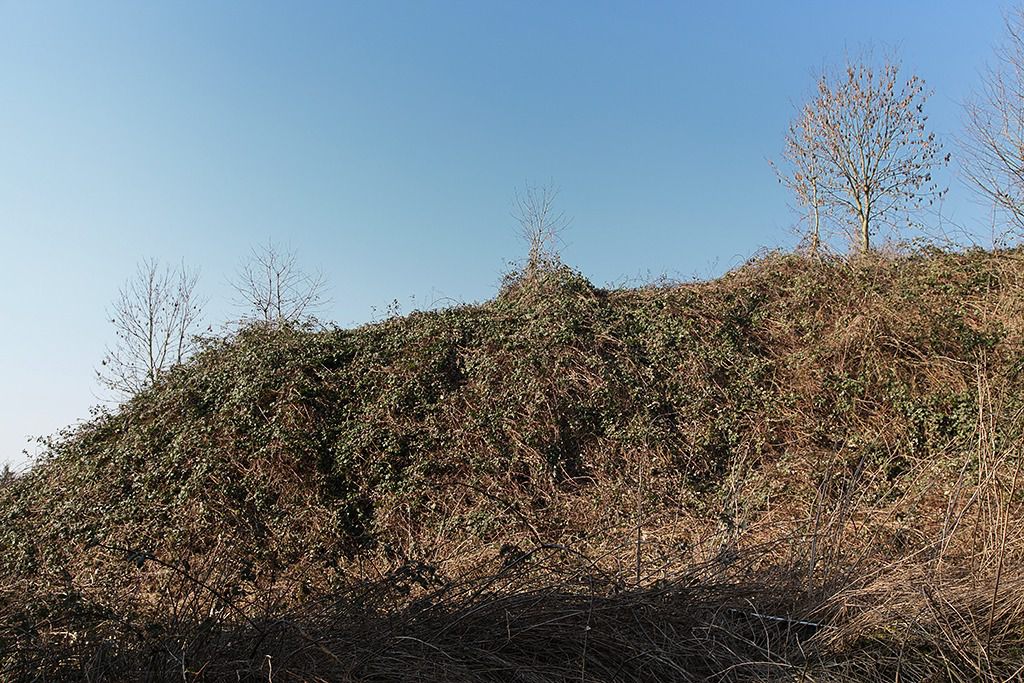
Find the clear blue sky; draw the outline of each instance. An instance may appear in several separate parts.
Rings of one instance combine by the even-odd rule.
[[[0,461],[19,461],[28,436],[50,433],[82,417],[102,395],[93,374],[113,333],[104,311],[139,259],[150,256],[199,266],[213,324],[232,316],[227,281],[254,242],[289,242],[309,268],[326,272],[333,302],[325,317],[346,326],[369,321],[397,297],[406,311],[444,297],[469,302],[492,297],[508,260],[523,255],[509,212],[514,187],[553,179],[561,188],[560,205],[574,219],[562,256],[599,285],[661,274],[706,277],[735,266],[763,246],[792,246],[792,212],[765,159],[777,156],[794,106],[810,91],[815,71],[868,43],[899,48],[906,67],[918,71],[935,91],[929,109],[935,132],[947,137],[960,129],[959,103],[969,94],[1001,33],[1004,4],[985,0],[821,2],[284,2],[0,2],[0,295]],[[953,178],[946,213],[982,234],[985,213]]]

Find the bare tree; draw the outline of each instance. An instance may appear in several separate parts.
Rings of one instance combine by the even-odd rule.
[[[181,362],[195,349],[198,326],[204,303],[194,293],[199,274],[182,266],[175,268],[160,265],[155,259],[147,259],[138,264],[135,275],[122,286],[114,303],[110,319],[115,329],[117,343],[108,348],[97,376],[108,388],[128,396],[134,395],[155,382],[172,366]]]
[[[793,192],[799,205],[807,210],[807,231],[808,249],[813,256],[818,254],[822,239],[822,212],[827,214],[830,207],[826,206],[827,193],[820,188],[831,180],[826,178],[826,167],[823,155],[822,129],[814,122],[814,113],[808,103],[791,124],[786,136],[782,165],[770,162],[780,182]]]
[[[321,273],[309,274],[298,268],[295,252],[269,243],[252,249],[250,259],[239,271],[233,285],[240,298],[240,304],[249,310],[245,319],[279,327],[299,322],[312,315],[326,302],[323,294],[325,279]]]
[[[962,169],[969,182],[993,203],[998,212],[1003,213],[1018,232],[1024,231],[1024,8],[1006,16],[1006,36],[1003,43],[997,50],[997,62],[986,71],[980,90],[965,106],[966,118],[966,136],[960,143],[963,150]]]
[[[941,146],[927,129],[924,105],[928,96],[922,79],[914,74],[903,81],[898,63],[887,59],[878,69],[862,61],[849,63],[841,73],[821,75],[815,97],[803,108],[787,136],[785,158],[790,167],[784,174],[801,203],[809,206],[814,214],[813,229],[819,227],[822,213],[846,227],[852,243],[862,252],[870,251],[871,237],[883,224],[895,227],[901,219],[909,219],[911,212],[945,194],[931,178],[935,165],[948,163],[949,155],[941,156]]]
[[[515,191],[512,214],[519,224],[521,237],[525,240],[529,248],[527,272],[533,272],[558,260],[558,243],[560,236],[572,221],[562,212],[556,210],[554,206],[559,190],[549,184],[540,187],[528,186],[521,192]]]

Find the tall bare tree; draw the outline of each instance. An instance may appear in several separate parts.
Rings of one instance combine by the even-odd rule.
[[[111,389],[127,396],[134,395],[155,382],[172,366],[181,362],[195,349],[196,336],[204,302],[194,293],[199,274],[182,266],[174,268],[162,266],[154,259],[146,259],[138,265],[134,276],[126,281],[113,305],[110,319],[115,329],[117,341],[107,352],[97,373],[101,382]]]
[[[966,136],[961,142],[963,153],[961,166],[965,176],[973,186],[992,202],[1018,232],[1024,231],[1024,8],[1006,16],[1006,34],[1003,42],[996,52],[997,62],[987,70],[979,90],[965,106],[966,118]]]
[[[242,266],[232,284],[240,298],[239,303],[248,310],[245,319],[279,327],[299,322],[316,313],[319,308],[326,303],[324,296],[325,280],[322,273],[309,274],[299,268],[295,252],[269,243],[252,249],[249,261]]]
[[[928,97],[923,79],[914,74],[902,80],[898,63],[887,59],[877,68],[864,61],[850,62],[840,73],[824,73],[818,82],[816,95],[801,111],[787,136],[785,158],[791,167],[784,174],[801,202],[813,208],[816,228],[823,213],[845,227],[856,249],[869,252],[872,237],[882,225],[895,226],[918,208],[941,197],[945,190],[940,190],[932,175],[933,167],[949,162],[934,134],[927,129],[924,105]]]
[[[523,191],[515,191],[512,214],[519,224],[520,234],[529,247],[527,272],[533,272],[544,266],[558,260],[558,242],[561,235],[572,221],[565,214],[554,207],[559,190],[551,185],[538,186],[526,186]]]

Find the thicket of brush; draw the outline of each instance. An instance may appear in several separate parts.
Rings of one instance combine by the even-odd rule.
[[[1024,488],[1020,478],[1024,393],[1024,251],[926,251],[847,262],[770,254],[712,282],[604,291],[562,266],[511,278],[496,299],[481,305],[418,313],[353,330],[251,328],[218,340],[127,404],[51,441],[48,454],[27,473],[0,482],[0,679],[37,680],[808,680],[1017,680],[1024,670]]]

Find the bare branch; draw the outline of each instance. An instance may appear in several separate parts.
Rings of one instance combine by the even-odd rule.
[[[536,187],[527,185],[522,192],[515,191],[512,215],[519,222],[521,236],[529,247],[527,272],[533,272],[547,265],[555,264],[559,261],[558,249],[560,236],[572,221],[562,212],[556,210],[554,206],[558,193],[558,189],[550,185]]]
[[[915,75],[901,80],[899,63],[886,59],[878,69],[864,61],[849,62],[841,73],[823,73],[818,82],[816,95],[800,112],[786,135],[782,166],[774,166],[781,181],[795,193],[798,203],[808,209],[811,249],[817,248],[825,219],[837,230],[845,232],[860,251],[868,252],[871,238],[883,225],[894,226],[922,206],[942,197],[946,190],[940,190],[932,177],[932,168],[948,163],[949,155],[943,156],[933,133],[927,132],[924,105],[928,96],[922,79]]]
[[[241,267],[232,284],[239,297],[238,304],[247,309],[244,320],[279,327],[300,322],[313,316],[326,302],[323,295],[325,279],[322,273],[308,274],[298,268],[295,252],[268,243],[252,249],[249,261]]]
[[[155,382],[171,367],[185,360],[195,349],[199,322],[204,304],[194,293],[199,274],[182,266],[175,268],[163,267],[154,259],[146,259],[138,265],[134,276],[123,285],[109,315],[118,341],[108,348],[97,374],[100,381],[109,388],[126,396],[133,396]]]
[[[964,152],[961,165],[962,170],[970,185],[993,204],[997,212],[1005,217],[1016,233],[1024,233],[1024,9],[1019,9],[1006,17],[1006,33],[1003,44],[997,49],[995,65],[989,67],[982,81],[981,88],[965,106],[966,122],[966,136],[960,141]]]

